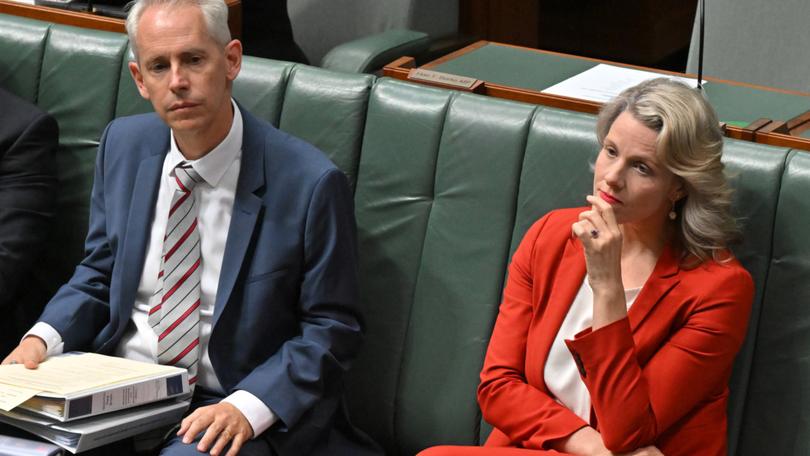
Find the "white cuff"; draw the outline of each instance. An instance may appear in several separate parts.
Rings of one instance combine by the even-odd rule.
[[[278,418],[275,414],[266,404],[251,393],[243,390],[238,390],[222,400],[234,405],[245,417],[253,429],[254,438],[260,435],[276,422]]]
[[[62,354],[64,348],[64,344],[61,335],[49,324],[42,322],[37,322],[23,337],[23,339],[28,336],[36,336],[40,338],[45,342],[47,349],[46,357],[50,357]]]

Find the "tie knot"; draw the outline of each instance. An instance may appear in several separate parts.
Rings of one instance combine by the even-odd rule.
[[[190,193],[196,185],[203,180],[188,162],[183,161],[175,167],[172,173],[177,183],[180,190],[186,193]]]

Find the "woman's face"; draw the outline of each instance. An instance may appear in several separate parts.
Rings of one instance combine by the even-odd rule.
[[[681,196],[682,186],[678,178],[659,162],[656,151],[657,132],[643,125],[626,111],[618,116],[612,125],[604,141],[596,161],[594,173],[594,195],[601,198],[612,205],[618,224],[649,224],[657,227],[663,222],[675,201]]]

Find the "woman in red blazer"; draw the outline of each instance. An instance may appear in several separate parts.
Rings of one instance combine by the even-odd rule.
[[[744,339],[753,293],[753,280],[726,248],[737,232],[730,210],[730,192],[723,174],[721,133],[713,110],[697,91],[672,81],[655,78],[625,91],[600,111],[597,130],[601,148],[594,166],[594,194],[586,197],[588,207],[553,211],[538,221],[528,231],[512,259],[505,291],[481,376],[478,397],[484,419],[495,427],[484,447],[435,447],[422,452],[422,456],[571,454],[576,455],[726,455],[726,413],[729,379],[734,358]]]

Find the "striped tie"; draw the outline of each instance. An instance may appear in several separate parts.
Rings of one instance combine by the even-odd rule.
[[[197,209],[192,191],[195,185],[203,180],[187,162],[181,162],[171,173],[177,185],[173,195],[168,218],[166,234],[164,238],[161,261],[161,269],[158,276],[159,287],[152,299],[153,305],[149,311],[148,322],[158,336],[158,360],[159,364],[172,365],[187,368],[189,373],[189,383],[193,387],[197,379],[197,364],[199,357],[199,320],[201,260],[199,234],[197,228]]]

